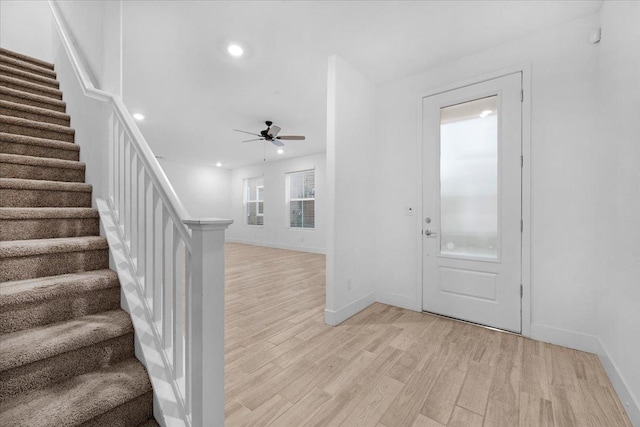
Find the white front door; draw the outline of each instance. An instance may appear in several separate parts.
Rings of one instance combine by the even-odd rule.
[[[515,332],[521,332],[521,90],[521,72],[437,94],[423,98],[423,292],[423,310]]]

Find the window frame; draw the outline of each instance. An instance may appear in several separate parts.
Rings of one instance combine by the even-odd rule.
[[[244,223],[243,225],[251,227],[264,227],[264,176],[257,176],[259,177],[243,178],[243,185],[244,195],[243,199]],[[262,217],[262,224],[249,224],[249,208],[251,204],[255,204],[256,218]],[[250,199],[250,183],[259,180],[263,181],[259,186],[257,181],[256,184],[256,199]],[[262,203],[262,209],[259,208]]]
[[[311,169],[308,169],[286,172],[286,222],[286,228],[299,230],[314,231],[316,228],[316,203],[317,198],[316,187],[316,172],[315,167]],[[297,202],[314,201],[313,216],[313,227],[304,227],[304,214],[302,214],[303,220],[300,226],[291,226],[291,202]],[[291,177],[296,175],[307,174],[312,172],[314,185],[313,188],[313,197],[291,198]],[[304,181],[303,186],[304,188]]]

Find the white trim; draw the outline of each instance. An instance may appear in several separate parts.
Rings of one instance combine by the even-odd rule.
[[[325,323],[331,326],[336,326],[363,310],[372,304],[376,302],[376,292],[372,292],[335,311],[327,309],[325,309]]]
[[[601,340],[598,340],[600,348],[599,355],[602,364],[617,394],[619,399],[631,422],[635,426],[640,426],[640,403],[637,397],[632,392],[623,378],[619,370],[614,362],[610,357],[609,354]]]
[[[592,353],[599,354],[600,344],[597,336],[574,331],[567,330],[534,323],[530,325],[530,338],[541,341]]]
[[[113,266],[118,275],[122,292],[122,308],[130,314],[135,332],[136,356],[146,368],[152,384],[154,399],[154,417],[163,427],[182,427],[187,425],[183,398],[176,383],[172,379],[172,373],[167,369],[168,363],[168,356],[162,348],[152,317],[151,312],[141,290],[141,286],[134,269],[132,260],[127,252],[125,243],[120,235],[118,227],[114,221],[113,214],[106,201],[97,198],[96,203],[100,216],[100,221],[109,245],[109,252],[113,259]]]
[[[242,239],[226,238],[227,242],[237,243],[258,246],[274,248],[295,251],[312,253],[321,254],[326,254],[326,250],[322,248],[317,248],[311,247],[280,244],[258,241],[254,241]]]
[[[417,181],[417,209],[419,221],[417,223],[416,236],[419,260],[416,266],[416,290],[417,304],[422,311],[423,289],[423,247],[422,236],[424,214],[423,207],[423,121],[422,113],[423,98],[517,73],[522,73],[522,88],[524,92],[524,99],[522,103],[522,119],[521,123],[522,141],[522,154],[524,158],[524,164],[522,170],[522,217],[524,229],[522,235],[522,253],[521,278],[523,287],[521,321],[521,335],[531,337],[531,214],[531,73],[531,63],[527,62],[520,65],[508,67],[493,72],[419,92],[417,98],[417,153],[416,157],[418,174]]]
[[[410,297],[403,295],[378,290],[376,293],[376,301],[381,303],[414,311],[421,312],[422,310],[422,306],[421,301],[417,301]]]

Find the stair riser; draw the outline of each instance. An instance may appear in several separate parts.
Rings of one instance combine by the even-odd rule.
[[[91,250],[87,251],[55,253],[21,257],[15,257],[0,259],[0,282],[14,280],[21,280],[86,271],[90,271],[109,268],[108,249],[101,250]]]
[[[134,345],[133,332],[120,337],[114,338],[36,362],[6,371],[0,373],[0,403],[18,394],[47,387],[57,382],[66,380],[125,360],[134,356]]]
[[[104,289],[44,301],[7,308],[0,312],[0,334],[8,333],[35,327],[68,320],[87,315],[120,308],[121,287],[117,286],[110,288]]]
[[[64,126],[70,126],[70,119],[67,117],[59,117],[36,113],[29,111],[18,110],[0,106],[0,115],[6,115],[6,116],[22,118],[30,120],[54,124]]]
[[[6,189],[0,188],[0,206],[5,207],[91,207],[91,192],[64,191],[32,190],[16,189]]]
[[[51,167],[27,165],[11,163],[4,163],[0,162],[0,178],[14,178],[38,180],[63,181],[66,182],[84,182],[85,177],[85,173],[84,169],[57,168]]]
[[[39,75],[23,71],[9,66],[5,64],[0,64],[0,74],[5,75],[8,77],[20,79],[27,82],[38,84],[56,89],[59,89],[59,82],[55,80]]]
[[[52,70],[49,70],[27,62],[1,55],[0,54],[0,64],[4,65],[23,71],[35,74],[55,80],[57,77],[56,73]]]
[[[70,134],[66,133],[49,130],[11,124],[3,123],[3,128],[5,133],[9,133],[46,139],[50,139],[60,141],[74,143],[74,134]]]
[[[99,218],[49,218],[47,219],[38,219],[0,220],[0,241],[41,239],[72,237],[95,236],[99,235]]]
[[[30,98],[26,98],[11,94],[1,93],[0,96],[0,100],[2,100],[28,105],[60,112],[64,113],[67,108],[64,106],[56,105],[31,99]]]
[[[41,96],[45,96],[54,99],[58,100],[62,100],[62,94],[59,92],[55,92],[52,90],[46,90],[49,88],[35,88],[30,86],[24,85],[20,85],[13,82],[1,81],[0,85],[7,88],[21,91]]]
[[[12,142],[0,142],[0,152],[8,154],[24,155],[29,156],[37,157],[79,161],[79,151],[71,150],[67,150],[50,147],[45,147],[37,145],[16,143]]]
[[[153,417],[153,393],[150,391],[145,394],[135,399],[129,401],[111,410],[82,424],[83,427],[101,427],[105,426],[114,427],[127,427],[136,426]]]
[[[13,51],[2,48],[0,48],[0,56],[4,57],[13,58],[13,59],[32,64],[36,66],[44,68],[50,70],[54,70],[54,65],[46,61],[39,60],[38,58],[31,57],[27,55],[23,55]]]

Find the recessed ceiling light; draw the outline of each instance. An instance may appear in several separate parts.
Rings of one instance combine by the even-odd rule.
[[[284,152],[284,150],[282,149],[278,149],[277,152],[279,154],[283,154]]]
[[[481,112],[480,117],[482,118],[486,117],[493,112],[491,111],[493,110],[485,110]]]
[[[145,116],[143,114],[139,113],[134,113],[133,116],[134,119],[138,121],[141,121],[145,119]]]
[[[235,57],[239,57],[243,55],[243,51],[242,47],[236,44],[232,44],[228,46],[227,50],[230,55]]]
[[[222,165],[222,163],[221,162],[217,162],[216,165],[217,167],[221,167]]]

